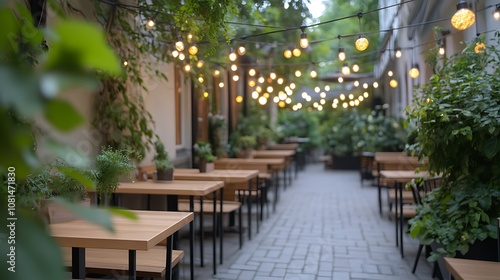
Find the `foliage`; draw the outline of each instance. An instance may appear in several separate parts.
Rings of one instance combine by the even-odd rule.
[[[94,174],[96,181],[96,191],[101,199],[109,198],[119,185],[120,178],[124,176],[130,177],[131,172],[136,168],[134,164],[130,163],[130,155],[132,152],[128,150],[123,150],[115,149],[108,147],[102,150],[100,154],[96,157],[95,164],[95,170]]]
[[[0,140],[0,183],[0,205],[8,205],[8,195],[14,193],[8,188],[10,176],[7,169],[15,170],[16,192],[16,201],[20,202],[15,209],[16,225],[16,272],[12,273],[5,269],[0,270],[0,279],[67,280],[61,255],[54,240],[50,237],[40,218],[31,207],[46,189],[41,187],[25,188],[20,185],[29,175],[43,172],[43,162],[37,155],[37,150],[41,148],[63,158],[74,157],[79,154],[47,135],[48,141],[35,141],[35,121],[45,120],[54,131],[69,132],[85,121],[71,104],[57,96],[70,88],[79,88],[94,90],[98,85],[97,73],[115,75],[121,71],[116,57],[104,40],[101,32],[93,26],[87,23],[66,19],[59,19],[53,28],[41,29],[35,26],[30,12],[23,4],[0,0],[0,71],[0,131],[2,136]],[[112,227],[109,211],[88,208],[84,219],[103,225],[108,229]],[[59,172],[81,182],[88,190],[93,188],[92,183],[76,170],[72,168],[61,168]],[[29,178],[32,187],[36,182],[49,183],[46,174]],[[0,261],[5,265],[8,246],[0,246]],[[0,233],[0,243],[7,244],[7,239],[6,228],[1,228]],[[72,210],[78,214],[84,211],[75,204]],[[0,218],[6,221],[8,212],[0,211]],[[57,199],[59,204],[74,205],[63,199]]]
[[[418,135],[414,147],[421,150],[420,157],[429,157],[429,171],[443,175],[445,183],[435,195],[426,200],[427,204],[420,209],[416,218],[412,220],[411,234],[426,242],[433,240],[443,244],[445,249],[436,253],[453,256],[456,250],[466,252],[470,244],[492,235],[497,231],[492,226],[494,218],[500,216],[500,144],[499,140],[500,126],[500,117],[498,109],[500,105],[500,51],[498,47],[500,40],[500,35],[497,31],[495,38],[483,53],[474,53],[475,41],[468,43],[463,51],[448,58],[441,58],[435,66],[436,73],[431,77],[428,83],[422,86],[407,113],[410,120],[416,124]],[[433,228],[439,224],[439,229]]]
[[[221,147],[222,143],[222,139],[221,139],[223,131],[227,126],[226,120],[224,116],[219,114],[208,114],[209,119],[208,136],[208,141],[212,148],[213,154],[218,155],[222,154],[224,152]]]
[[[255,136],[247,135],[249,136],[242,136],[237,139],[237,144],[239,149],[242,150],[247,150],[255,148],[256,144],[257,144]]]
[[[170,169],[174,167],[172,163],[170,162],[169,158],[168,153],[165,148],[163,143],[159,140],[158,139],[155,143],[155,150],[156,152],[153,161],[155,165],[157,170],[163,170]]]
[[[390,116],[385,116],[374,111],[368,112],[362,112],[356,109],[345,110],[341,109],[331,113],[332,118],[332,122],[326,122],[323,128],[323,133],[325,149],[328,153],[332,153],[336,155],[357,154],[361,152],[394,151],[401,151],[404,149],[407,136],[407,132],[404,126],[402,119]]]
[[[309,142],[300,145],[303,146],[315,147],[319,145],[321,140],[318,128],[319,128],[319,122],[318,118],[321,116],[322,112],[293,111],[292,112],[280,111],[278,117],[278,125],[277,132],[281,138],[280,141],[284,141],[287,137],[294,137],[309,138]]]
[[[206,142],[198,141],[193,147],[196,153],[196,157],[197,157],[199,161],[204,161],[210,163],[214,161],[215,160],[215,156],[213,155],[211,145],[208,143],[204,143]]]

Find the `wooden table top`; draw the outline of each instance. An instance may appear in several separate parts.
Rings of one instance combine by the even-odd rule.
[[[283,165],[285,164],[285,160],[282,156],[281,158],[233,158],[226,158],[218,159],[214,162],[226,163],[243,164],[255,164],[253,163],[262,164],[267,164],[273,166],[278,166]]]
[[[257,151],[253,151],[253,157],[256,158],[275,158],[290,157],[296,154],[295,150],[255,150]]]
[[[287,144],[278,144],[270,145],[266,147],[269,150],[293,150],[295,151],[299,146],[299,144],[297,143],[291,143]]]
[[[93,248],[130,250],[149,250],[163,240],[174,233],[193,220],[193,213],[186,212],[146,211],[132,211],[138,216],[138,220],[133,220],[118,216],[113,216],[112,220],[114,228],[114,232],[110,232],[98,225],[82,220],[75,220],[68,222],[49,225],[50,233],[56,240],[61,247],[70,247]]]
[[[410,180],[416,178],[424,178],[429,177],[429,173],[426,171],[421,171],[417,173],[415,171],[411,170],[381,170],[380,172],[380,176],[387,179],[400,180]]]
[[[226,184],[239,183],[245,183],[252,179],[257,178],[259,171],[257,170],[227,170],[219,169],[213,170],[209,172],[203,173],[191,173],[193,174],[185,173],[176,173],[174,168],[174,180],[185,180],[218,181],[222,181]]]
[[[457,280],[496,280],[500,278],[500,262],[496,262],[482,261],[463,259],[449,258],[444,258],[446,267],[453,277]]]
[[[389,153],[389,152],[385,153],[381,153],[377,152],[375,155],[374,159],[377,163],[390,164],[403,164],[422,165],[426,164],[428,161],[427,157],[423,162],[419,161],[418,157],[414,156],[407,156],[407,155],[400,152]]]
[[[147,181],[136,181],[132,183],[120,183],[119,187],[116,189],[115,193],[120,194],[140,194],[163,195],[175,195],[198,196],[205,196],[224,187],[224,181],[187,181],[183,180],[165,181],[156,181],[149,180]],[[199,174],[198,172],[193,174]]]

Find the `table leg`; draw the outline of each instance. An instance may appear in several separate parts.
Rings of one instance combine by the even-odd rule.
[[[178,196],[176,195],[167,195],[167,210],[170,211],[178,211]],[[173,239],[170,241],[171,245],[170,254],[171,256],[172,252],[172,249],[178,249],[179,247],[179,234],[180,233],[176,232],[172,235],[171,239]],[[179,279],[179,270],[176,270],[173,274],[172,271],[171,262],[170,264],[170,272],[171,278],[169,279]],[[167,240],[167,246],[168,246],[169,241]],[[168,251],[168,247],[167,247],[167,251]],[[172,257],[170,256],[170,260]]]
[[[220,264],[223,264],[223,232],[224,234],[223,227],[223,188],[221,188],[220,191],[220,205],[219,224],[220,242]]]
[[[382,206],[381,189],[381,179],[380,172],[381,166],[380,168],[380,163],[377,163],[377,168],[378,174],[377,179],[378,197],[379,214],[382,216]]]
[[[86,265],[85,256],[85,248],[74,248],[76,247],[72,248],[72,278],[77,279],[85,279],[85,273],[86,275],[85,268],[85,263]]]
[[[190,256],[190,280],[194,280],[194,219],[190,222],[189,229]],[[189,202],[190,208],[190,212],[194,212],[194,197],[190,195]]]
[[[247,201],[248,219],[248,228],[249,240],[251,240],[251,232],[252,234],[251,227],[251,198],[252,184],[252,180],[249,180],[248,183],[248,191],[249,195],[247,197]]]
[[[395,212],[395,230],[396,242],[396,246],[399,246],[399,236],[398,231],[399,221],[398,212],[399,214],[398,196],[399,195],[398,190],[398,184],[395,180],[394,184],[395,198],[394,206]]]
[[[298,159],[297,152],[296,152],[293,157],[294,159],[295,175],[295,180],[298,176],[298,162],[297,164]]]
[[[129,280],[135,280],[137,276],[136,269],[136,250],[129,250],[128,254],[129,256],[129,269],[128,267],[129,273]]]
[[[217,221],[216,216],[217,218],[216,205],[216,200],[217,198],[215,190],[213,193],[213,232],[212,236],[213,242],[213,273],[215,276],[216,272],[217,259],[216,256],[216,235],[217,225]]]
[[[165,279],[167,280],[171,280],[173,276],[172,273],[172,258],[173,242],[173,238],[172,236],[168,236],[166,240],[166,266]]]
[[[399,199],[401,200],[399,204],[400,210],[400,221],[399,225],[400,225],[399,231],[400,237],[400,243],[401,257],[404,258],[403,243],[403,224],[404,220],[403,213],[403,196],[402,198],[403,184],[401,183],[400,182],[398,186],[399,192]]]
[[[276,207],[278,200],[278,191],[279,193],[278,186],[276,177],[277,172],[273,172],[272,175],[272,184],[274,188],[275,194],[273,204],[273,213],[277,212],[276,211]]]
[[[204,234],[203,215],[203,208],[204,198],[202,197],[200,197],[200,218],[199,222],[200,230],[199,234],[200,242],[200,259],[201,267],[204,267]]]

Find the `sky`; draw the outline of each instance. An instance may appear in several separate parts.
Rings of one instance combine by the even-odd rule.
[[[308,7],[313,17],[314,18],[318,18],[323,14],[325,7],[323,3],[324,0],[310,0],[310,4],[308,4]]]

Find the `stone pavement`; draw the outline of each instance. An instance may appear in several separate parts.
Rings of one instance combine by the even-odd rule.
[[[399,248],[395,246],[395,225],[387,216],[381,217],[378,212],[377,189],[369,185],[367,181],[361,186],[358,172],[325,170],[322,165],[314,164],[307,166],[286,190],[280,189],[281,196],[276,213],[271,213],[269,218],[264,220],[259,233],[254,233],[250,242],[245,234],[245,242],[242,249],[238,250],[238,234],[226,233],[224,237],[224,263],[218,266],[216,275],[212,275],[211,239],[208,234],[205,244],[206,250],[205,267],[200,267],[196,254],[195,279],[242,279],[269,280],[273,279],[300,280],[316,280],[381,279],[385,280],[420,279],[431,279],[431,267],[422,255],[415,275],[410,273],[419,243],[406,235],[404,240],[405,258],[400,257]],[[180,265],[180,279],[189,279],[188,255]],[[187,248],[183,242],[182,247]]]

